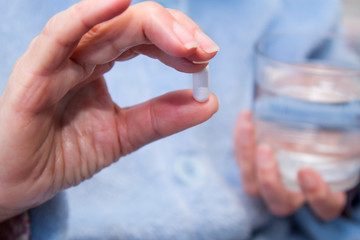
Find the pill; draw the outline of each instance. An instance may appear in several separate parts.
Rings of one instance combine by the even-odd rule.
[[[194,72],[192,76],[193,82],[193,96],[196,101],[200,102],[204,102],[208,100],[210,92],[209,87],[209,66],[206,67],[206,68],[199,72],[195,73]]]

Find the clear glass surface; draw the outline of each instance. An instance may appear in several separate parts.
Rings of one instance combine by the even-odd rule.
[[[350,189],[359,182],[360,162],[360,54],[354,50],[359,46],[357,42],[351,42],[344,36],[332,34],[306,33],[279,33],[264,38],[257,44],[256,53],[256,89],[253,108],[256,127],[257,140],[271,146],[275,151],[281,176],[285,186],[291,190],[298,190],[297,174],[300,169],[307,167],[315,169],[329,185],[333,191],[342,191]]]

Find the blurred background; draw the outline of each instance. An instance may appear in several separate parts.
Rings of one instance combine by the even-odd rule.
[[[360,33],[359,35],[360,27],[360,1],[358,0],[343,0],[344,9],[343,10],[343,24],[347,32],[351,38],[360,38]],[[360,47],[359,45],[359,49],[360,51]]]

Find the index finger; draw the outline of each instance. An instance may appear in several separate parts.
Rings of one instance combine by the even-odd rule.
[[[91,64],[103,64],[116,59],[120,60],[129,56],[134,56],[140,53],[159,60],[173,67],[179,64],[172,64],[174,59],[182,59],[194,64],[204,64],[201,69],[203,69],[212,57],[216,55],[218,48],[216,44],[199,29],[200,28],[184,14],[179,14],[175,16],[170,9],[166,9],[158,3],[152,2],[143,2],[132,6],[123,14],[103,24],[93,31],[89,31],[80,42],[71,58],[75,59],[76,61]],[[206,45],[209,53],[197,54],[197,52],[204,52],[199,50],[202,45]],[[198,34],[203,37],[197,39]]]
[[[55,70],[64,64],[64,61],[67,60],[84,34],[96,25],[100,23],[108,20],[120,14],[127,9],[131,1],[129,0],[109,0],[105,1],[101,0],[86,0],[74,5],[68,9],[59,13],[50,19],[39,36],[33,40],[23,58],[25,58],[25,63],[30,64],[32,72],[38,74],[45,74]]]
[[[204,61],[204,59],[210,59],[216,55],[216,54],[220,49],[214,41],[209,37],[205,34],[203,32],[197,24],[191,19],[183,13],[175,9],[168,9],[168,10],[174,17],[177,21],[184,25],[184,27],[189,30],[188,31],[192,33],[199,44],[199,47],[195,53],[190,56],[188,56],[188,59],[193,62],[196,63],[200,64],[210,62],[208,61]]]

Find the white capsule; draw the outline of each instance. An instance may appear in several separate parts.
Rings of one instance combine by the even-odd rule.
[[[206,68],[199,72],[195,73],[193,73],[193,96],[196,101],[200,102],[204,102],[208,100],[210,94],[209,85],[209,66],[206,67]]]

